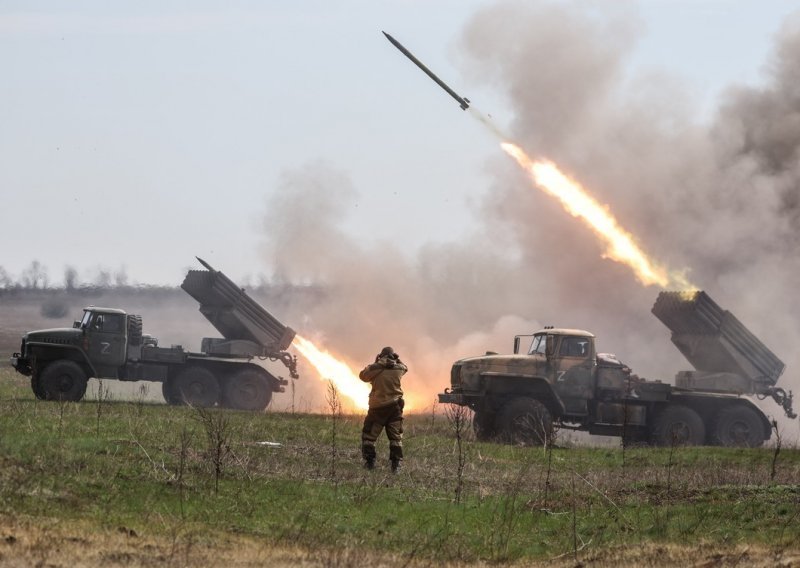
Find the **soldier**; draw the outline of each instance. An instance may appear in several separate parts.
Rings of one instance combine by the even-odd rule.
[[[402,397],[401,378],[408,369],[391,347],[386,346],[376,357],[374,363],[367,366],[361,371],[359,376],[362,381],[371,383],[372,387],[369,397],[369,408],[362,430],[362,454],[365,461],[365,468],[374,469],[376,456],[375,443],[381,432],[385,426],[390,446],[391,469],[394,474],[399,471],[403,457],[402,443],[404,402]]]

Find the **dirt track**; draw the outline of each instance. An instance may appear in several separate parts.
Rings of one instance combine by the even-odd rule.
[[[46,567],[113,566],[139,567],[166,566],[276,566],[314,567],[331,566],[434,566],[433,562],[411,561],[406,557],[380,556],[360,550],[348,549],[326,550],[307,550],[266,545],[255,539],[223,534],[212,539],[194,533],[189,526],[170,527],[160,535],[141,535],[125,527],[94,529],[78,523],[67,526],[54,522],[4,518],[0,522],[0,565],[17,567],[39,566]],[[591,545],[578,552],[578,563],[571,555],[540,563],[511,564],[522,566],[687,566],[708,568],[733,566],[782,567],[800,566],[800,550],[778,551],[760,547],[739,545],[724,549],[708,546],[686,548],[672,545],[652,545],[606,550],[599,554],[592,553]],[[482,566],[486,564],[452,564],[449,566]]]

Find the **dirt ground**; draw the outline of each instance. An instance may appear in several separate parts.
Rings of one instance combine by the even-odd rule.
[[[212,538],[195,534],[187,527],[167,527],[160,536],[138,534],[133,530],[121,526],[114,529],[96,529],[77,523],[66,526],[56,521],[2,518],[0,522],[0,566],[19,567],[84,567],[221,566],[239,567],[260,566],[288,567],[413,566],[434,566],[432,562],[410,559],[405,556],[389,555],[381,556],[358,549],[308,550],[264,543],[254,538],[223,534]],[[675,566],[704,568],[737,566],[772,567],[800,566],[800,549],[778,551],[756,546],[736,545],[726,549],[711,546],[683,547],[672,545],[648,545],[604,550],[597,553],[588,548],[578,551],[577,562],[573,555],[535,563],[515,564],[519,566],[599,566],[640,567]],[[489,566],[480,564],[452,564],[448,566]]]

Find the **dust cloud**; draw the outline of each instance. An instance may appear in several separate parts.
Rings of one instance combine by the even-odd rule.
[[[458,42],[466,77],[503,92],[514,115],[507,130],[530,155],[550,158],[608,206],[650,255],[672,268],[689,268],[689,277],[763,340],[788,366],[780,385],[798,390],[800,308],[795,300],[800,278],[800,17],[787,21],[776,38],[763,83],[759,87],[735,86],[724,93],[712,118],[697,118],[691,98],[679,82],[654,72],[633,76],[626,65],[642,26],[635,13],[614,5],[588,12],[569,3],[509,2],[486,7],[471,19]],[[649,312],[659,290],[640,286],[626,267],[602,258],[602,246],[589,231],[531,185],[527,176],[499,152],[489,163],[495,179],[476,211],[472,234],[451,243],[431,243],[412,255],[389,241],[358,241],[344,230],[358,193],[347,174],[321,162],[287,172],[269,199],[264,224],[264,253],[276,282],[319,284],[326,292],[314,301],[288,301],[282,318],[359,369],[385,344],[391,344],[411,366],[406,385],[418,409],[430,406],[436,393],[448,386],[451,361],[491,350],[509,353],[514,333],[528,333],[546,324],[587,329],[597,334],[599,351],[614,352],[642,376],[670,381],[677,370],[692,368],[669,341],[669,331]],[[324,394],[310,386],[304,396],[321,401]],[[775,416],[783,413],[772,403],[761,406]]]

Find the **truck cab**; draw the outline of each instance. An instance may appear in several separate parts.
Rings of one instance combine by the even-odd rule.
[[[549,328],[533,334],[527,350],[527,356],[543,362],[540,372],[554,388],[556,394],[564,404],[566,413],[582,415],[587,414],[587,401],[593,397],[595,385],[596,357],[594,335],[587,331],[575,329],[561,329]],[[516,336],[514,342],[514,353],[518,355],[522,340],[529,336]]]
[[[478,438],[485,439],[513,429],[514,417],[520,414],[532,414],[547,422],[558,420],[584,421],[592,411],[591,401],[596,398],[598,361],[593,334],[585,330],[548,327],[529,335],[519,335],[514,338],[513,354],[507,356],[488,352],[485,356],[463,359],[455,362],[451,374],[451,386],[445,393],[439,395],[439,402],[469,406],[476,413],[473,422]],[[617,370],[623,375],[630,370],[616,361]]]
[[[82,331],[83,339],[83,346],[90,362],[100,376],[114,376],[117,368],[125,364],[127,357],[127,314],[123,310],[106,308],[90,307],[84,309],[83,317],[74,323],[74,327]]]
[[[121,378],[129,357],[141,352],[141,317],[127,314],[124,310],[90,306],[84,309],[82,317],[74,322],[72,328],[60,328],[31,331],[23,335],[20,351],[11,358],[12,365],[18,372],[31,377],[33,391],[40,398],[79,400],[84,394],[88,377]]]

